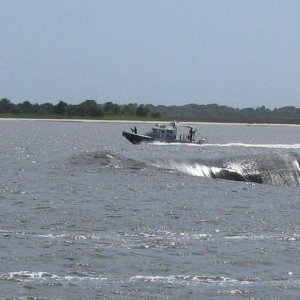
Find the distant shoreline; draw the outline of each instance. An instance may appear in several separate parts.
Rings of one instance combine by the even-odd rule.
[[[102,120],[96,119],[79,119],[57,118],[44,118],[46,119],[40,118],[1,118],[0,116],[0,121],[30,121],[53,122],[86,123],[115,123],[134,124],[132,123],[139,124],[151,124],[164,123],[168,123],[171,121],[153,120],[121,120],[115,119],[117,120],[108,119],[110,120],[100,119]],[[217,122],[211,121],[213,122],[203,121],[180,121],[177,123],[186,124],[209,125],[229,125],[260,126],[299,126],[299,124],[293,123],[269,123],[261,122],[263,123],[255,122]]]
[[[0,118],[7,119],[18,119],[22,120],[26,119],[48,121],[73,122],[114,122],[137,123],[156,123],[176,120],[180,122],[188,123],[209,124],[249,124],[295,125],[300,125],[300,109],[292,106],[286,106],[279,108],[269,109],[264,106],[253,108],[235,108],[223,105],[213,104],[209,104],[203,105],[192,103],[179,106],[173,105],[171,106],[133,103],[125,104],[117,104],[112,102],[98,103],[94,100],[86,100],[79,104],[71,104],[61,101],[55,105],[51,103],[33,104],[28,101],[17,104],[12,103],[9,99],[4,98],[0,100]]]

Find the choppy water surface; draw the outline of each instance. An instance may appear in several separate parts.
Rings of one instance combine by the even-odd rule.
[[[0,144],[1,148],[0,213],[0,299],[218,299],[299,299],[300,289],[300,203],[299,199],[300,185],[300,132],[297,126],[198,125],[198,133],[208,137],[209,145],[178,145],[174,144],[130,145],[120,134],[132,124],[74,122],[0,121]],[[139,131],[146,131],[150,125],[138,125]]]

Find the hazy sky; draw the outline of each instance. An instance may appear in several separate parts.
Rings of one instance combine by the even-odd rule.
[[[41,103],[49,101],[53,103],[63,100],[69,103],[79,103],[87,99],[94,99],[99,103],[109,101],[121,104],[130,102],[175,105],[190,103],[205,104],[213,103],[238,107],[255,107],[263,105],[271,108],[289,105],[300,107],[300,0],[281,0],[236,0],[82,0],[0,0],[1,17],[0,22],[0,98],[6,97],[17,103],[25,100]]]

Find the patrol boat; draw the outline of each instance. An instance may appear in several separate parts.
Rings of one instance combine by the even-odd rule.
[[[127,140],[133,144],[148,143],[156,142],[177,143],[183,143],[202,144],[206,142],[206,138],[196,139],[196,133],[197,129],[194,126],[177,124],[175,121],[168,124],[157,124],[153,126],[151,131],[147,132],[144,134],[137,134],[137,129],[134,125],[134,128],[131,128],[131,132],[123,131],[122,134]],[[179,134],[177,137],[177,126],[185,127],[189,129],[188,134]]]

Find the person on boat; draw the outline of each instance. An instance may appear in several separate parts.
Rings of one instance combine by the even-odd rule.
[[[137,129],[135,125],[134,128],[131,128],[132,133],[138,134],[137,133]]]
[[[189,140],[192,141],[193,137],[193,128],[191,127],[189,131]]]

